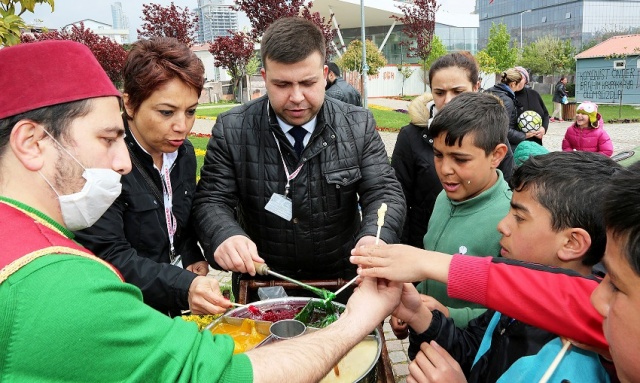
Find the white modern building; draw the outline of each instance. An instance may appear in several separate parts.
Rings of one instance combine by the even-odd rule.
[[[109,38],[115,42],[119,44],[124,44],[129,43],[129,29],[115,29],[109,24],[101,22],[91,19],[86,19],[71,23],[62,27],[63,30],[69,28],[73,25],[79,26],[82,22],[85,28],[90,30],[100,36],[103,36]]]
[[[219,36],[230,36],[229,30],[238,31],[238,12],[233,10],[232,7],[235,4],[233,0],[198,0],[198,7],[194,10],[198,18],[198,33],[197,40],[200,44],[212,41]]]

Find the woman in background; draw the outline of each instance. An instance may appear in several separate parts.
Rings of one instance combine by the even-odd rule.
[[[562,115],[562,110],[563,98],[567,97],[566,86],[567,80],[566,76],[562,76],[560,80],[556,84],[554,90],[554,94],[552,99],[554,107],[554,110],[549,121],[554,122],[563,122]]]
[[[521,106],[520,114],[526,111],[535,111],[542,117],[542,128],[538,130],[534,136],[527,138],[527,140],[533,141],[542,146],[542,139],[548,130],[550,118],[548,111],[539,93],[535,90],[528,86],[529,82],[529,73],[522,67],[518,66],[514,68],[521,73],[522,78],[515,93],[516,99]]]
[[[518,144],[524,140],[535,136],[536,132],[533,131],[525,133],[518,129],[517,124],[518,117],[522,111],[522,107],[516,98],[515,92],[520,89],[520,84],[523,78],[522,73],[514,68],[511,68],[502,73],[500,83],[496,84],[485,91],[494,95],[501,99],[509,117],[509,122],[508,139],[512,149],[515,151]]]
[[[464,92],[477,92],[480,86],[478,65],[474,57],[469,52],[455,52],[440,57],[432,65],[429,71],[429,79],[432,93],[426,93],[413,100],[409,105],[408,110],[411,120],[410,124],[403,127],[398,135],[391,162],[397,177],[402,186],[408,209],[401,240],[402,243],[422,248],[424,237],[437,195],[443,190],[434,167],[433,140],[429,133],[428,126],[431,120],[441,108],[458,95]],[[513,167],[513,154],[510,149],[499,167],[506,180],[510,179]]]

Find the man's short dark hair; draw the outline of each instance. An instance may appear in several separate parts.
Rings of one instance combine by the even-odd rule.
[[[335,76],[339,77],[341,76],[340,72],[340,68],[338,66],[335,62],[329,62],[327,65],[330,72],[332,72]]]
[[[498,98],[490,94],[473,92],[465,92],[455,97],[437,113],[430,126],[429,130],[433,138],[445,133],[445,145],[450,146],[457,144],[461,147],[463,138],[468,134],[472,134],[475,147],[482,148],[488,156],[499,144],[506,142],[508,127],[508,118],[505,108]]]
[[[607,231],[617,240],[623,253],[623,257],[628,261],[633,271],[636,275],[640,275],[640,167],[640,162],[636,162],[628,168],[617,172],[609,181],[603,199],[604,218]]]
[[[528,190],[531,196],[550,213],[552,229],[556,232],[570,228],[581,228],[587,231],[591,238],[591,246],[582,259],[583,265],[592,266],[600,261],[604,253],[606,242],[605,220],[601,207],[601,203],[607,183],[621,166],[608,157],[598,153],[577,151],[571,152],[564,152],[560,151],[531,157],[515,170],[510,183],[512,190],[519,191]]]
[[[266,68],[267,59],[275,61],[279,63],[288,64],[298,63],[309,57],[312,53],[317,52],[321,55],[321,62],[324,63],[326,54],[326,44],[324,36],[319,27],[309,20],[299,17],[285,17],[277,20],[270,25],[266,30],[261,41],[261,56],[264,68]]]
[[[60,137],[69,138],[68,134],[68,128],[72,121],[77,118],[82,117],[90,113],[91,109],[90,99],[76,101],[44,107],[29,111],[13,116],[8,117],[4,119],[0,119],[0,156],[4,154],[13,128],[19,121],[27,119],[43,125],[46,130],[56,139]]]

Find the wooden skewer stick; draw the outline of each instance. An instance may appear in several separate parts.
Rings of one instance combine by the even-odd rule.
[[[562,348],[558,353],[551,364],[546,371],[542,377],[539,381],[539,383],[547,383],[550,378],[553,374],[555,370],[558,366],[564,356],[571,346],[571,342],[566,340]]]
[[[375,242],[376,246],[379,242],[379,240],[381,229],[384,224],[384,217],[386,213],[387,209],[386,203],[382,203],[382,204],[378,211],[378,220],[377,222],[378,228]],[[356,282],[358,275],[344,285],[334,293],[336,296],[352,284]]]
[[[345,284],[333,294],[336,296],[343,291],[349,286],[354,283],[355,283],[358,277],[358,275],[351,280]]]
[[[239,307],[248,307],[248,305],[236,303],[234,302],[229,302],[232,306]]]

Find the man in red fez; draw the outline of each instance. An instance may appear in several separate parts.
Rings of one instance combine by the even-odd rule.
[[[123,282],[117,270],[74,242],[71,231],[91,226],[121,192],[120,176],[130,171],[132,165],[123,139],[124,129],[120,113],[119,94],[89,50],[83,45],[68,41],[47,41],[0,49],[0,222],[0,380],[33,382],[81,382],[138,381],[281,382],[293,378],[298,381],[319,381],[341,357],[380,323],[399,302],[401,285],[365,278],[338,321],[325,329],[294,339],[255,349],[244,354],[233,355],[234,343],[231,338],[198,331],[196,324],[170,318],[144,304],[139,288]],[[25,73],[25,63],[38,68]],[[227,301],[219,311],[231,306]]]

